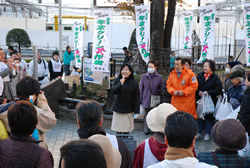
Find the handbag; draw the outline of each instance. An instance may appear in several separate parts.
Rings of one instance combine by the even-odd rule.
[[[215,112],[215,109],[214,104],[210,95],[207,94],[202,96],[203,104],[203,114],[211,114]]]
[[[197,110],[197,115],[198,119],[205,120],[205,118],[203,112],[203,102],[202,98],[200,99],[196,102],[197,104],[197,109],[196,112]]]
[[[152,92],[152,87],[150,82],[148,79],[148,82],[150,89],[151,96],[150,107],[153,108],[157,106],[161,103],[161,100],[160,95],[153,95]]]

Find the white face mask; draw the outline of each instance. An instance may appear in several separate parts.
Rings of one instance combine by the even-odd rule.
[[[229,68],[225,68],[225,74],[229,74],[231,70]]]
[[[148,73],[152,73],[151,74],[155,72],[156,71],[155,68],[148,68]]]

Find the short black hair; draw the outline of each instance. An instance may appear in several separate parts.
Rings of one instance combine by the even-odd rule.
[[[131,73],[130,77],[131,75],[133,79],[134,76],[133,75],[134,71],[131,65],[127,63],[126,63],[122,65],[120,69],[119,78],[122,78],[122,76],[121,72],[123,68],[127,66],[128,68]]]
[[[127,47],[123,47],[123,50],[127,50]]]
[[[69,46],[67,46],[66,49],[67,50],[71,47]]]
[[[156,68],[157,66],[157,65],[155,61],[153,60],[149,60],[148,65],[147,63],[147,67],[151,62],[152,65],[153,63]]]
[[[20,53],[21,55],[21,51],[17,51],[16,53]]]
[[[181,64],[184,65],[185,63],[184,59],[180,58],[182,57],[178,57],[174,60],[176,61],[180,61],[181,59]]]
[[[216,65],[215,61],[208,59],[203,62],[203,67],[206,62],[208,63],[211,70],[211,71],[215,72],[216,70]]]
[[[59,56],[59,52],[58,51],[54,51],[52,55],[52,56],[57,55]]]
[[[165,133],[168,143],[168,144],[171,147],[182,148],[187,148],[191,147],[192,144],[195,137],[197,133],[197,123],[194,117],[188,113],[182,111],[178,111],[168,116],[166,120]]]
[[[0,96],[0,105],[3,104],[5,98],[2,96]]]
[[[19,135],[28,135],[32,134],[38,122],[37,116],[37,112],[35,108],[30,102],[25,100],[23,100],[16,102],[16,103],[8,108],[8,119],[9,125],[11,129],[11,133],[13,133]]]
[[[91,140],[85,139],[80,139],[82,140],[77,140],[71,141],[62,146],[60,150],[61,154],[60,164],[59,167],[61,167],[62,161],[63,159],[64,163],[64,168],[80,168],[84,167],[91,168],[105,168],[107,167],[106,162],[104,155],[104,153],[100,145]]]
[[[29,98],[29,96],[34,94],[38,96],[40,92],[40,86],[39,82],[35,79],[31,77],[27,76],[29,77],[25,77],[18,82],[16,86],[16,92],[18,97]]]
[[[192,65],[191,60],[192,59],[186,58],[184,60],[186,64],[186,62],[191,66]]]
[[[8,46],[8,49],[13,51],[14,49],[14,47],[12,46]]]
[[[82,127],[87,126],[85,127],[92,126],[98,126],[101,120],[102,116],[103,113],[102,108],[97,102],[93,101],[87,101],[83,102],[79,102],[76,107],[77,115],[77,119],[78,117],[79,122]]]

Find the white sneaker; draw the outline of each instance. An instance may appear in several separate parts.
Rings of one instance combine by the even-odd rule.
[[[209,134],[205,134],[204,139],[204,141],[209,141],[210,139],[210,135]]]
[[[202,138],[202,134],[198,133],[196,136],[196,139],[201,139]]]

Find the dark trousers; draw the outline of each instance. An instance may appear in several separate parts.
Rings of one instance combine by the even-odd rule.
[[[211,129],[213,124],[213,121],[211,120],[202,120],[198,119],[197,121],[198,125],[198,133],[202,134],[202,131],[205,124],[205,134],[210,134],[211,133]]]
[[[64,68],[65,76],[70,76],[70,65],[64,65]]]
[[[144,132],[147,133],[147,132],[151,132],[151,131],[148,127],[146,120],[146,117],[148,113],[151,109],[151,108],[147,109],[144,109],[145,113],[144,114]]]

